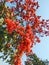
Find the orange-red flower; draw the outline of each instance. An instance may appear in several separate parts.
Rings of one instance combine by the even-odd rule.
[[[6,0],[6,2],[11,2],[15,0],[13,0]]]

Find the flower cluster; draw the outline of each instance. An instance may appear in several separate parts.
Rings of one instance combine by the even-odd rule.
[[[16,5],[15,12],[13,9],[14,13],[15,13],[16,10],[16,14],[12,15],[15,16],[17,16],[15,17],[20,16],[21,19],[20,20],[16,18],[16,20],[15,21],[9,18],[5,18],[5,22],[7,26],[6,30],[7,29],[10,35],[11,34],[12,34],[13,31],[15,31],[17,36],[18,33],[18,40],[20,36],[20,39],[21,37],[19,44],[17,48],[18,49],[18,53],[17,51],[16,53],[13,59],[14,59],[14,65],[21,65],[21,58],[25,52],[27,56],[31,51],[32,53],[32,50],[31,49],[36,42],[40,43],[40,39],[38,35],[39,34],[43,36],[43,34],[49,35],[49,27],[48,23],[49,25],[49,20],[44,21],[46,20],[40,20],[40,17],[42,16],[37,16],[36,14],[36,10],[37,10],[39,6],[38,2],[37,2],[34,0],[25,0],[25,2],[22,1],[24,0],[5,0],[10,2],[11,2],[11,3],[15,1],[16,3]],[[25,21],[25,25],[23,25],[24,23]],[[16,45],[18,43],[17,41]],[[6,45],[9,46],[9,45],[10,44]],[[46,29],[47,29],[47,30],[46,31]]]

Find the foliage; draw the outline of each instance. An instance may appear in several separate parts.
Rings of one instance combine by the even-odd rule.
[[[40,43],[40,36],[45,36],[43,35],[49,36],[49,20],[43,20],[45,19],[40,20],[40,17],[42,16],[37,16],[36,12],[39,6],[38,1],[37,2],[34,0],[23,0],[25,1],[21,0],[1,0],[0,3],[0,52],[1,52],[4,54],[0,57],[4,59],[2,60],[6,60],[10,63],[8,64],[15,65],[21,65],[22,63],[21,64],[21,59],[24,53],[25,53],[27,57],[28,55],[28,54],[32,53],[31,47],[32,48],[35,44],[36,43]],[[6,2],[10,2],[12,4],[14,1],[16,3],[16,7],[13,7],[11,8],[6,5]],[[9,56],[10,59],[8,59]]]
[[[25,65],[45,65],[44,61],[40,60],[36,55],[37,54],[30,54],[28,57],[27,62],[26,60]]]

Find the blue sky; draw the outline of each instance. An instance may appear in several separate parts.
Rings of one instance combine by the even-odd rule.
[[[48,59],[49,61],[49,37],[41,37],[41,43],[35,45],[33,48],[34,53],[36,53],[36,54],[39,58],[43,60]],[[41,15],[43,19],[49,19],[49,0],[36,0],[39,2],[40,6],[40,7],[37,11],[37,15]],[[10,65],[8,64],[7,64],[1,60],[0,61],[0,65]],[[14,4],[13,6],[15,6]],[[24,58],[25,58],[25,57],[24,56]]]
[[[43,60],[48,59],[49,61],[49,37],[41,37],[41,43],[40,44],[36,44],[33,49],[33,50],[36,54],[37,56]],[[38,1],[40,5],[40,7],[37,11],[37,15],[41,15],[43,19],[49,19],[49,0],[38,0]]]

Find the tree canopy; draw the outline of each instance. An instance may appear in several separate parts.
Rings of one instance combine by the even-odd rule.
[[[41,19],[43,20],[39,19],[42,17],[38,15],[37,16],[36,12],[39,7],[40,7],[38,1],[34,0],[0,0],[0,51],[3,55],[0,57],[4,59],[2,60],[6,60],[10,63],[8,64],[15,65],[22,65],[22,59],[21,59],[24,53],[25,53],[27,57],[30,53],[34,53],[33,52],[31,49],[36,43],[40,43],[41,39],[40,41],[40,35],[42,38],[45,34],[45,36],[49,36],[49,20],[47,20]],[[14,1],[16,3],[16,7],[14,7],[10,8],[10,7],[6,5],[6,2],[10,2],[12,4]],[[38,62],[38,57],[37,60]]]

